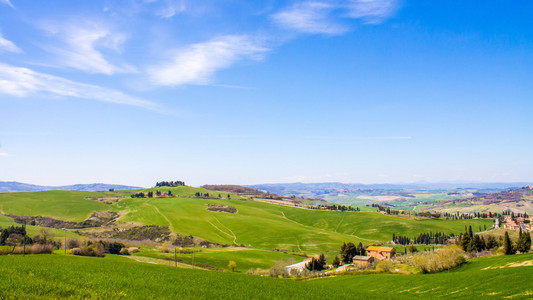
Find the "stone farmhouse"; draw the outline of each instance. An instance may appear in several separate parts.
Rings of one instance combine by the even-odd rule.
[[[367,251],[367,255],[372,257],[377,260],[383,260],[388,259],[388,260],[392,259],[395,255],[396,254],[396,250],[392,247],[391,247],[370,246],[365,250]]]

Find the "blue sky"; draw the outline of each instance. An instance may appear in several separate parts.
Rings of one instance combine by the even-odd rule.
[[[185,180],[188,184],[223,183],[248,184],[282,182],[315,182],[336,181],[369,183],[456,180],[481,181],[533,181],[533,119],[533,3],[526,1],[428,1],[394,0],[300,1],[178,1],[170,0],[88,1],[34,1],[0,0],[0,179],[52,185],[99,182],[151,186],[158,180]]]

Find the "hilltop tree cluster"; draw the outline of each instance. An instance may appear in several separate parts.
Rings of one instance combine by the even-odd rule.
[[[183,181],[161,181],[163,182],[158,182],[156,183],[156,187],[174,187],[185,186],[185,182]]]
[[[359,211],[359,208],[354,208],[350,206],[341,205],[337,205],[333,204],[335,205],[330,205],[324,206],[327,210],[340,211]]]
[[[131,198],[153,198],[154,196],[154,192],[152,191],[150,191],[145,194],[144,192],[135,193],[130,195]],[[161,197],[165,196],[172,197],[173,195],[171,191],[170,190],[165,194],[164,195],[161,191],[157,190],[155,193],[155,194],[157,197]]]
[[[404,211],[403,211],[392,209],[391,208],[387,206],[383,206],[378,204],[372,204],[372,207],[374,207],[378,208],[378,211],[382,211],[388,213],[386,214],[395,215],[404,214]]]

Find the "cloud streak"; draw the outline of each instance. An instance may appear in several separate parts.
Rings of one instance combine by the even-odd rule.
[[[384,19],[388,18],[394,14],[398,8],[398,4],[397,0],[354,0],[349,2],[346,6],[348,10],[348,18],[362,19],[363,23],[370,24],[376,24],[381,23]]]
[[[64,24],[60,26],[48,24],[43,27],[51,34],[59,36],[63,43],[60,47],[44,47],[50,52],[54,53],[60,57],[60,64],[90,73],[95,73],[108,75],[112,75],[116,73],[128,73],[136,71],[132,66],[120,66],[110,63],[104,56],[100,49],[108,49],[118,53],[126,40],[126,36],[112,31],[100,24],[86,22],[84,26],[76,25]]]
[[[349,31],[350,27],[341,22],[352,19],[359,19],[362,23],[369,24],[377,24],[389,17],[395,12],[398,6],[396,0],[341,0],[337,1],[303,1],[296,3],[289,7],[285,8],[271,16],[272,20],[281,27],[299,32],[313,34],[321,34],[338,35]]]
[[[1,3],[5,4],[13,8],[15,8],[11,2],[9,1],[11,0],[0,0],[0,4]]]
[[[18,53],[22,52],[14,43],[4,38],[0,32],[0,51],[4,51]]]
[[[180,1],[179,1],[168,0],[164,1],[164,6],[157,11],[156,15],[164,19],[167,19],[171,18],[177,14],[185,11],[186,10],[186,6],[184,2]]]
[[[191,45],[185,49],[176,51],[172,57],[167,61],[156,66],[150,67],[147,72],[152,83],[156,85],[167,86],[175,86],[187,84],[208,84],[217,70],[226,68],[234,64],[239,61],[248,59],[255,60],[261,60],[267,49],[261,46],[258,41],[244,35],[230,35],[226,36],[221,36],[205,42]]]
[[[105,88],[94,85],[76,82],[60,77],[34,71],[28,68],[12,66],[0,63],[0,93],[17,97],[26,97],[34,94],[41,93],[57,96],[70,97],[93,100],[140,107],[148,109],[157,110],[157,105],[149,101],[127,95],[120,91]]]
[[[274,22],[284,27],[306,33],[310,33],[314,34],[318,33],[329,34],[340,34],[347,31],[347,27],[337,23],[333,19],[330,15],[336,8],[335,6],[330,3],[322,2],[304,2],[302,3],[298,3],[273,15],[272,18]]]

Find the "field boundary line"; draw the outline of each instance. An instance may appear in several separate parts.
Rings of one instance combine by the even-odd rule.
[[[339,223],[335,229],[335,232],[338,233],[338,231],[337,231],[340,226],[343,222],[345,217],[345,215],[346,214],[342,213],[342,217]]]
[[[223,233],[229,236],[230,237],[235,237],[230,234],[222,230],[215,225],[210,221],[208,220],[207,222],[209,223],[218,230]]]
[[[150,203],[149,204],[149,200],[145,202],[145,204],[154,208],[157,212],[160,215],[167,221],[171,230],[171,231],[175,231],[174,227],[173,227],[172,223],[168,218],[167,216],[162,213],[161,212],[158,207]]]
[[[233,243],[236,244],[236,240],[237,238],[234,232],[228,227],[221,222],[220,221],[216,216],[215,218],[219,224],[220,224],[225,228],[230,231],[234,238]]]

